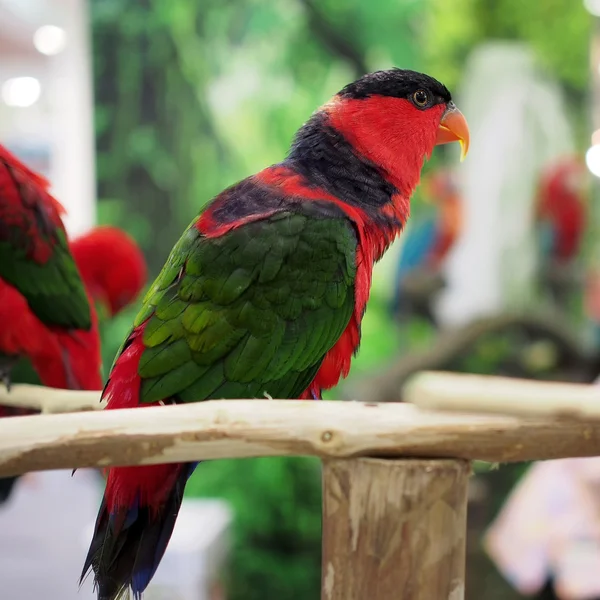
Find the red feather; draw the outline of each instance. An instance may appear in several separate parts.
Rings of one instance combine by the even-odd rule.
[[[91,310],[92,326],[89,331],[68,331],[59,327],[49,327],[39,320],[30,309],[26,300],[15,287],[0,279],[0,321],[3,325],[0,331],[0,352],[10,356],[25,356],[29,358],[41,381],[46,386],[70,389],[102,389],[100,343],[97,325],[97,316],[92,305]],[[29,259],[42,264],[51,258],[56,231],[66,232],[61,217],[66,212],[61,204],[48,192],[49,183],[45,178],[29,169],[4,147],[0,145],[0,195],[2,199],[0,233],[0,238],[6,238],[17,230],[22,234],[19,238]]]
[[[29,358],[43,385],[55,388],[97,390],[102,390],[100,343],[95,309],[91,306],[92,326],[89,331],[69,331],[56,327],[49,327],[40,321],[30,309],[24,297],[12,286],[0,278],[0,322],[4,323],[0,331],[0,352],[10,356],[19,356]]]
[[[585,180],[587,173],[584,165],[579,159],[568,157],[550,165],[542,175],[538,196],[537,215],[538,219],[547,221],[551,223],[555,238],[553,253],[553,257],[561,261],[566,261],[574,258],[578,251],[584,234],[587,212],[585,204]]]
[[[330,117],[330,123],[350,142],[357,152],[379,167],[386,179],[395,186],[399,193],[395,199],[394,206],[404,221],[409,213],[409,198],[419,182],[423,159],[429,157],[435,145],[439,123],[446,106],[441,104],[424,111],[417,109],[412,103],[400,98],[374,95],[368,98],[357,100],[341,100],[336,98],[325,107]]]
[[[137,299],[147,280],[147,268],[143,253],[133,238],[118,228],[110,226],[99,226],[70,242],[71,251],[87,289],[94,299],[106,305],[112,317]]]
[[[357,100],[343,100],[336,98],[323,108],[329,114],[329,123],[349,141],[357,152],[379,167],[386,179],[396,187],[398,193],[394,195],[392,203],[383,209],[387,217],[394,217],[400,225],[406,222],[410,211],[409,198],[419,181],[423,157],[428,157],[435,145],[438,125],[445,107],[441,105],[426,111],[420,111],[407,101],[397,98],[374,96],[372,98]],[[360,343],[360,325],[370,293],[373,267],[399,232],[400,228],[379,229],[364,210],[347,203],[319,188],[308,184],[301,176],[285,166],[272,166],[258,173],[254,178],[260,184],[278,187],[286,197],[303,201],[325,201],[337,205],[354,224],[359,240],[356,257],[355,306],[354,314],[339,340],[327,354],[311,385],[300,397],[304,398],[320,397],[322,390],[330,389],[349,373],[352,358]],[[223,225],[214,220],[214,205],[202,214],[196,225],[199,231],[208,237],[217,237],[250,221],[267,218],[270,214],[254,214],[247,218]],[[403,123],[403,129],[398,131],[397,123]],[[415,147],[424,149],[415,153]]]
[[[60,216],[66,213],[61,204],[48,192],[49,182],[39,174],[33,172],[4,147],[0,145],[0,195],[2,199],[0,233],[0,239],[6,238],[10,231],[19,230],[22,234],[22,238],[28,258],[42,265],[51,257],[55,241],[54,230],[65,230]]]
[[[176,464],[163,464],[143,467],[120,467],[108,469],[108,475],[105,496],[109,512],[113,513],[119,508],[129,508],[138,497],[141,506],[159,508],[172,489],[182,467]],[[138,372],[139,362],[144,348],[142,337],[146,321],[133,330],[126,343],[126,347],[117,360],[111,372],[110,377],[102,397],[107,400],[107,410],[140,407],[139,394],[141,382]],[[159,403],[142,405],[151,407]]]
[[[422,163],[436,144],[438,129],[445,105],[441,104],[419,111],[406,98],[384,98],[375,94],[356,101],[340,95],[322,109],[328,116],[328,122],[352,147],[351,152],[368,160],[358,163],[380,172],[374,179],[380,185],[383,176],[390,191],[382,206],[367,202],[345,202],[315,185],[317,179],[309,181],[293,169],[293,160],[264,170],[239,185],[277,188],[263,207],[260,203],[264,198],[259,193],[245,197],[243,188],[238,197],[231,197],[232,189],[227,190],[214,200],[194,224],[203,236],[215,238],[247,223],[264,219],[297,203],[317,201],[334,204],[354,226],[357,236],[355,292],[355,305],[350,321],[341,337],[326,355],[314,380],[303,395],[319,396],[321,391],[334,385],[349,371],[351,358],[360,341],[360,326],[370,291],[373,266],[401,229],[409,215],[409,197],[419,180]],[[187,478],[196,464],[179,465],[110,468],[104,502],[100,511],[84,570],[93,569],[101,596],[116,599],[124,587],[131,586],[135,596],[143,592],[158,566],[173,528]],[[144,322],[132,332],[114,366],[104,393],[109,410],[150,405],[140,402],[141,381],[137,370],[144,347],[142,336],[145,326]]]

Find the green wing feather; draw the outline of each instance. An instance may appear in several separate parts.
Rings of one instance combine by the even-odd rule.
[[[243,225],[217,238],[205,238],[192,224],[172,251],[167,263],[146,297],[135,324],[147,322],[143,335],[144,350],[138,367],[142,383],[140,398],[143,403],[171,398],[185,402],[212,398],[261,397],[266,393],[278,398],[297,397],[308,387],[328,350],[335,344],[347,325],[354,309],[356,237],[351,224],[344,219],[291,212],[282,212],[265,219]]]
[[[65,231],[58,227],[52,232],[53,240],[52,253],[45,263],[37,263],[29,258],[27,248],[13,242],[14,240],[4,239],[0,241],[0,277],[13,286],[25,297],[32,311],[45,324],[77,329],[89,330],[91,326],[91,317],[90,308],[84,285],[70,251]]]

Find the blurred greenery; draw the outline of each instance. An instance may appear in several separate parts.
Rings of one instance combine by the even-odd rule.
[[[198,466],[198,475],[187,484],[186,495],[194,497],[222,497],[231,503],[236,515],[236,525],[234,531],[234,551],[228,569],[228,598],[250,600],[308,598],[318,598],[320,594],[320,557],[319,546],[321,534],[321,474],[320,463],[317,459],[284,457],[207,462]]]
[[[541,63],[547,67],[548,72],[581,99],[588,89],[589,64],[588,54],[592,20],[582,3],[569,0],[546,0],[542,2],[525,2],[517,0],[428,0],[427,23],[427,43],[423,44],[426,68],[443,76],[445,83],[452,89],[459,83],[462,66],[471,49],[479,43],[492,39],[507,39],[523,41],[531,45]]]
[[[520,0],[379,0],[376,5],[358,0],[285,0],[269,3],[256,0],[135,0],[124,9],[121,0],[91,0],[94,54],[99,206],[98,221],[118,225],[129,231],[143,247],[153,278],[187,223],[209,199],[225,187],[283,157],[295,130],[321,104],[363,70],[398,66],[425,70],[456,89],[466,57],[477,44],[489,38],[519,39],[532,45],[545,68],[569,91],[574,121],[584,122],[583,100],[587,87],[590,18],[577,1],[524,2]],[[229,600],[281,600],[318,597],[320,573],[320,470],[317,461],[299,458],[207,462],[199,466],[187,487],[187,495],[225,497],[235,509],[234,544],[229,580]],[[436,333],[427,323],[417,320],[401,327],[391,321],[386,294],[375,286],[363,324],[362,349],[353,366],[353,376],[358,377],[409,350],[427,345]],[[456,369],[481,373],[497,373],[516,342],[511,336],[484,340]],[[137,309],[133,307],[103,327],[103,357],[108,370]],[[442,160],[445,152],[436,152],[427,170]],[[419,215],[419,202],[413,202],[413,213]],[[499,505],[506,490],[493,499]],[[325,397],[336,398],[335,389]]]

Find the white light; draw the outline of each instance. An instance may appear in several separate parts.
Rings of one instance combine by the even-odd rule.
[[[31,77],[17,77],[5,81],[2,87],[2,97],[5,103],[10,106],[21,107],[27,107],[32,105],[39,99],[41,92],[41,86],[38,79]]]
[[[600,0],[584,0],[584,5],[588,12],[595,16],[600,16]]]
[[[38,28],[34,34],[33,39],[33,43],[36,49],[41,53],[47,55],[55,55],[61,52],[64,48],[66,44],[66,34],[65,30],[57,26],[51,25],[45,25]]]
[[[590,172],[595,176],[600,177],[600,144],[596,144],[589,148],[586,154],[586,164]]]

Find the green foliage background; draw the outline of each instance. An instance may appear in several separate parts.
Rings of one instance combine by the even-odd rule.
[[[212,196],[241,178],[283,157],[294,132],[313,111],[352,78],[367,70],[395,65],[428,71],[454,89],[459,84],[462,66],[473,47],[490,38],[518,39],[530,44],[550,73],[561,81],[569,93],[574,120],[584,121],[583,102],[587,85],[590,18],[579,3],[568,0],[523,1],[519,0],[379,0],[376,4],[358,0],[281,0],[275,3],[256,0],[130,0],[91,0],[94,54],[99,205],[98,221],[119,225],[135,236],[145,251],[152,276],[156,275],[186,224]],[[281,600],[318,597],[320,569],[320,467],[315,460],[294,458],[212,462],[200,465],[186,489],[190,496],[223,496],[236,508],[235,543],[229,578],[230,600]],[[432,333],[417,322],[401,333],[390,320],[385,299],[375,291],[364,322],[362,351],[353,369],[358,376],[414,345],[424,345]],[[103,327],[105,365],[108,369],[136,311],[136,306]],[[501,349],[494,345],[469,361],[468,368],[481,372],[493,372]]]

